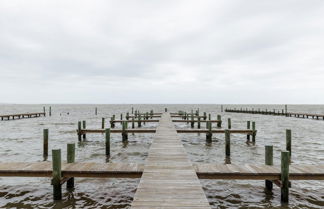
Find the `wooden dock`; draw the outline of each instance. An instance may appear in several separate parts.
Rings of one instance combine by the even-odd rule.
[[[29,118],[33,118],[42,116],[46,116],[46,113],[44,112],[39,112],[37,113],[26,113],[14,114],[0,115],[1,120],[13,120],[18,119]]]
[[[268,115],[279,116],[283,116],[301,118],[310,118],[320,120],[320,119],[324,120],[324,114],[305,113],[289,112],[285,112],[282,108],[281,112],[280,110],[260,110],[248,109],[244,109],[240,108],[242,109],[225,109],[225,112],[238,113],[257,114]]]
[[[162,115],[162,116],[160,121],[144,167],[144,171],[133,200],[131,208],[135,209],[139,208],[143,209],[166,208],[210,208],[209,204],[192,164],[190,161],[173,124],[171,120],[170,114],[166,113]]]

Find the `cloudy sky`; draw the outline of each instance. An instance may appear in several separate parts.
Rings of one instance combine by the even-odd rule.
[[[159,1],[144,0],[114,1],[70,1],[32,1],[0,0],[0,103],[319,103],[324,104],[324,0],[279,0],[275,1],[257,0],[241,0]]]

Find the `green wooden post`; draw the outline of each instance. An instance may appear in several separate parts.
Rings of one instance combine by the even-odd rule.
[[[81,141],[81,121],[78,121],[78,140]]]
[[[132,129],[136,128],[135,127],[135,119],[136,118],[132,117]]]
[[[206,141],[207,143],[211,143],[212,141],[212,126],[210,121],[209,120],[207,126],[208,132],[206,134]]]
[[[70,143],[68,144],[67,145],[67,163],[74,163],[75,161],[75,145],[74,143]],[[66,188],[69,189],[74,188],[74,179],[72,176],[71,178],[67,180]]]
[[[265,164],[268,165],[272,166],[273,164],[273,146],[267,145],[265,147]],[[273,184],[271,180],[265,180],[265,186],[268,191],[271,191],[273,188]]]
[[[291,147],[291,142],[292,138],[291,131],[292,130],[288,129],[286,131],[286,150],[289,151],[289,163],[291,160],[291,150],[292,152]]]
[[[138,127],[142,127],[141,122],[141,115],[139,113],[138,118]]]
[[[228,118],[228,129],[231,129],[231,118]]]
[[[192,113],[191,118],[191,128],[194,128],[194,115]]]
[[[110,156],[110,129],[105,129],[105,143],[106,155],[109,156]]]
[[[83,127],[83,129],[86,129],[86,121],[82,121]],[[87,138],[86,137],[86,133],[83,134],[83,139]]]
[[[61,178],[61,150],[59,149],[55,149],[53,150],[52,151],[52,169],[53,169],[52,173],[52,177],[53,193],[54,200],[61,200],[62,198]]]
[[[104,129],[105,127],[105,118],[102,118],[102,119],[101,123],[102,121],[101,125],[101,129]],[[112,129],[114,126],[114,124],[110,126],[113,126]]]
[[[128,140],[128,135],[126,131],[127,129],[127,125],[128,127],[127,121],[123,121],[122,126],[122,141],[125,142]]]
[[[221,115],[217,115],[217,121],[218,119],[217,126],[219,128],[221,128],[222,121],[221,120]]]
[[[48,138],[49,134],[48,133],[48,129],[43,129],[43,154],[44,160],[47,160],[48,154]]]
[[[252,135],[252,140],[253,144],[255,144],[256,138],[256,124],[253,120],[252,125],[252,132],[253,130]]]
[[[198,117],[198,129],[202,128],[201,127],[200,117]]]
[[[208,120],[211,120],[211,114],[208,114]]]
[[[49,116],[53,115],[52,114],[51,109],[51,105],[49,108]]]
[[[282,151],[281,154],[281,202],[284,203],[288,203],[289,201],[289,152],[287,151]]]
[[[226,157],[229,157],[230,155],[230,132],[227,128],[225,131],[225,151]]]
[[[247,121],[247,129],[249,130],[250,129],[250,125],[251,125],[250,121]],[[251,135],[247,134],[247,139],[248,143],[250,140],[250,136]]]

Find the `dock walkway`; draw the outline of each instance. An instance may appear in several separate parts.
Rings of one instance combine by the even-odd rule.
[[[194,168],[190,161],[173,124],[169,113],[164,113],[161,118],[152,144],[144,167],[144,171],[136,192],[132,204],[132,209],[143,208],[199,208],[201,209],[210,207]]]

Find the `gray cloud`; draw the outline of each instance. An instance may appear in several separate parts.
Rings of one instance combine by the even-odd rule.
[[[28,103],[54,102],[59,103],[323,103],[324,99],[318,97],[324,89],[323,53],[324,49],[324,2],[320,0],[306,1],[260,1],[256,0],[210,1],[57,1],[50,2],[37,0],[28,1],[5,0],[0,2],[0,89],[1,102]]]

